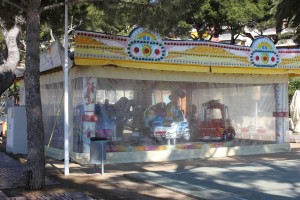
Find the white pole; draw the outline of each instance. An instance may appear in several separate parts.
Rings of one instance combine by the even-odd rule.
[[[68,73],[68,4],[67,6],[68,0],[65,0],[65,22],[64,49],[64,175],[69,175],[69,101],[68,97],[69,89],[68,84],[69,86]]]
[[[278,83],[275,87],[276,108],[276,142],[279,144],[281,144],[285,142],[285,138],[288,132],[288,117],[287,112],[288,114],[288,108],[287,104],[288,100],[287,99],[287,95],[288,91],[287,84],[282,83]],[[278,113],[283,113],[283,114],[279,116]]]

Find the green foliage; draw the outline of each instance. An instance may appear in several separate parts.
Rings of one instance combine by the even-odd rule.
[[[99,20],[104,18],[104,14],[103,10],[98,9],[96,8],[92,5],[90,5],[87,9],[87,13],[88,13],[84,20],[83,25],[84,29],[93,31],[102,32],[104,30],[102,20]]]
[[[244,33],[244,29],[246,26],[260,30],[264,30],[271,27],[275,22],[271,20],[272,16],[271,7],[272,9],[272,0],[246,0],[242,1],[238,0],[230,0],[226,1],[220,0],[195,0],[190,4],[186,5],[190,7],[188,7],[181,17],[188,24],[197,30],[198,36],[199,37],[195,39],[204,40],[203,36],[208,34],[211,36],[218,37],[218,35],[223,33],[228,32],[237,37],[239,34]],[[234,44],[236,38],[232,37],[231,43]]]
[[[220,12],[223,19],[222,24],[223,26],[227,26],[227,30],[229,30],[230,31],[232,36],[241,34],[244,30],[245,26],[249,26],[250,22],[254,23],[251,25],[255,25],[258,22],[263,22],[269,17],[265,16],[270,13],[266,12],[265,11],[265,1],[263,0],[244,0],[246,1],[233,0],[223,1],[219,0],[220,6]],[[231,44],[234,44],[236,38],[232,37]]]
[[[185,1],[179,0],[167,1],[161,0],[154,4],[136,5],[133,11],[136,10],[136,14],[130,16],[130,22],[138,25],[139,26],[145,27],[158,32],[166,36],[173,34],[179,30],[176,30],[180,27],[179,23],[184,19],[192,4],[192,1]]]
[[[264,30],[270,27],[275,22],[269,19],[272,17],[271,9],[272,7],[272,0],[229,0],[225,1],[221,0],[174,0],[170,1],[160,0],[153,1],[145,0],[122,0],[120,1],[97,1],[90,3],[82,3],[69,6],[69,25],[74,29],[79,29],[103,32],[110,34],[128,35],[131,30],[137,26],[144,27],[157,32],[166,37],[180,37],[186,39],[190,38],[190,32],[193,27],[197,30],[198,36],[196,39],[203,40],[205,35],[217,36],[225,31],[227,31],[234,35],[242,33],[245,26],[252,23],[252,27],[260,30]],[[64,5],[42,13],[41,18],[41,42],[50,41],[50,30],[52,30],[55,37],[62,39],[64,32]],[[43,6],[59,2],[56,0],[46,0],[41,2]],[[223,27],[227,27],[224,31]]]
[[[14,102],[14,104],[18,104],[19,100],[20,82],[19,84],[19,82],[17,82],[13,83],[8,90],[8,96],[12,97],[12,98]]]
[[[65,10],[64,6],[60,6],[62,7],[56,7],[58,8],[48,10],[42,13],[41,18],[41,29],[40,33],[41,37],[41,41],[45,43],[46,42],[51,40],[51,36],[50,33],[52,30],[54,38],[62,40],[64,36],[65,18]],[[88,9],[89,5],[87,4],[76,4],[68,7],[68,21],[69,29],[79,28],[85,19],[88,13],[87,7]],[[97,21],[96,17],[93,22]],[[43,1],[44,4],[48,1]]]
[[[99,4],[95,4],[95,9],[101,10],[100,15],[102,22],[99,21],[98,27],[101,27],[102,31],[112,34],[117,33],[123,33],[128,34],[130,30],[134,27],[139,26],[147,28],[154,31],[159,32],[162,36],[179,35],[186,35],[191,30],[191,26],[183,20],[186,14],[190,7],[192,1],[186,1],[178,0],[168,1],[158,0],[153,3],[149,3],[148,1],[144,0],[134,0],[130,1],[120,1],[116,3],[110,3],[108,2]]]
[[[300,1],[292,0],[278,0],[274,2],[276,3],[275,12],[276,26],[278,30],[282,30],[282,25],[285,20],[287,20],[289,27],[293,28],[297,31],[296,32],[293,38],[295,42],[299,43],[300,41],[300,11],[299,13],[300,7]]]
[[[3,64],[3,60],[7,57],[7,50],[6,45],[3,34],[0,32],[0,65]]]
[[[172,28],[170,28],[170,32],[169,35],[173,38],[180,37],[182,39],[186,39],[186,40],[190,39],[190,37],[189,33],[192,29],[193,27],[192,25],[187,23],[184,21],[179,21],[177,26],[176,26]]]
[[[255,28],[261,33],[265,30],[271,27],[274,27],[275,25],[275,21],[273,16],[274,14],[273,8],[274,8],[273,0],[258,0],[257,2],[260,14],[260,17],[257,18],[250,22],[253,22],[252,27]]]
[[[123,34],[128,35],[128,31],[134,26],[128,22],[128,18],[129,14],[127,9],[128,5],[124,4],[117,4],[113,3],[109,4],[108,3],[104,4],[102,3],[101,5],[97,4],[94,6],[95,5],[90,5],[87,9],[87,14],[83,23],[81,27],[83,29],[94,31],[103,32],[110,34]]]
[[[300,90],[300,77],[291,77],[290,79],[289,77],[288,93],[289,102],[291,102],[293,96],[296,90]]]
[[[222,19],[220,11],[220,4],[216,1],[208,0],[200,1],[202,0],[197,0],[192,4],[186,16],[186,22],[190,24],[191,26],[197,30],[198,35],[193,37],[195,38],[194,39],[204,40],[204,35],[208,34],[212,36],[216,36],[220,33],[221,29],[221,21]]]

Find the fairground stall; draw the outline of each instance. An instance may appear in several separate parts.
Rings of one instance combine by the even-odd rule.
[[[91,137],[105,138],[108,142],[106,149],[106,163],[156,161],[197,158],[279,152],[290,150],[288,135],[288,77],[300,74],[299,63],[300,49],[277,49],[269,38],[259,38],[253,41],[251,47],[239,46],[203,41],[162,40],[159,34],[137,27],[128,37],[102,34],[94,32],[76,31],[74,65],[69,71],[70,100],[70,157],[81,164],[89,164]],[[64,131],[63,118],[63,70],[41,75],[41,86],[45,135],[45,144],[47,154],[56,158],[63,158]]]

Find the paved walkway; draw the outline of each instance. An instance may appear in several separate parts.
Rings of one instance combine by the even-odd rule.
[[[0,166],[0,178],[1,176],[0,183],[0,189],[6,189],[16,187],[16,183],[22,176],[22,174],[25,170],[25,166],[21,165],[21,163],[13,159],[5,154],[1,152],[0,153],[0,161],[1,159]]]
[[[196,167],[191,169],[162,172],[149,172],[125,174],[125,176],[137,181],[142,181],[168,188],[169,189],[190,195],[197,198],[228,200],[253,200],[253,199],[257,200],[261,199],[272,200],[278,199],[282,200],[295,199],[300,199],[300,159],[292,159],[294,160],[272,161],[248,164],[240,164],[231,166],[213,167]]]
[[[58,194],[38,195],[34,196],[10,197],[6,196],[1,190],[8,189],[23,187],[25,186],[23,181],[25,177],[24,173],[27,167],[23,165],[19,162],[10,157],[4,153],[0,151],[0,161],[1,159],[0,166],[0,199],[11,200],[37,200],[35,199],[44,200],[49,200],[53,199],[58,200],[69,200],[74,199],[91,200],[95,198],[90,197],[83,193],[79,192],[62,193]],[[50,186],[48,185],[53,185],[60,184],[59,182],[52,180],[50,180],[47,176],[45,179],[45,185]]]
[[[59,178],[58,182],[48,179],[48,184],[54,184],[56,189],[68,182],[72,188],[76,187],[72,191],[64,190],[57,192],[47,191],[47,194],[40,194],[33,196],[13,197],[7,198],[5,194],[0,191],[0,199],[8,199],[6,200],[41,199],[47,200],[56,199],[93,199],[92,197],[99,199],[183,199],[225,199],[237,199],[241,200],[250,199],[264,199],[271,200],[300,199],[300,171],[298,166],[300,166],[300,144],[292,144],[292,151],[279,153],[244,156],[235,156],[231,157],[199,159],[150,163],[135,163],[109,164],[105,165],[105,175],[95,173],[93,167],[89,166],[82,166],[75,163],[70,163],[70,176],[63,176],[64,162],[56,160],[47,159],[46,170],[48,175],[54,175]],[[0,152],[0,189],[6,192],[5,187],[14,187],[24,172],[25,168],[21,163]],[[146,185],[144,182],[151,183]]]

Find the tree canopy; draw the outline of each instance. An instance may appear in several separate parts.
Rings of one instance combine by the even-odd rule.
[[[295,33],[293,37],[294,41],[298,43],[300,42],[300,11],[299,13],[300,7],[300,1],[290,0],[278,0],[277,2],[276,0],[275,13],[276,27],[278,30],[282,30],[283,23],[286,22],[288,27],[294,28],[295,29]]]

